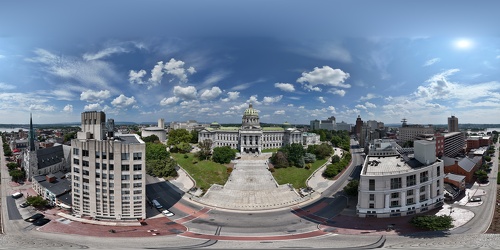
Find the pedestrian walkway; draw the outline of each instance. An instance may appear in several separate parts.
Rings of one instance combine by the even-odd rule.
[[[268,163],[267,159],[252,158],[235,161],[234,168],[228,180],[224,186],[218,185],[214,185],[208,190],[204,196],[199,198],[195,197],[194,200],[207,205],[220,208],[239,210],[263,210],[280,208],[292,206],[308,199],[299,195],[292,186],[286,185],[278,185],[268,168]]]

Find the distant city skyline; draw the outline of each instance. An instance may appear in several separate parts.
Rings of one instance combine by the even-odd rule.
[[[81,2],[30,1],[30,8],[19,2],[4,2],[0,13],[0,124],[27,124],[32,112],[34,124],[46,124],[78,122],[83,111],[103,111],[117,121],[146,122],[163,118],[167,121],[195,120],[204,122],[237,123],[250,102],[259,112],[261,122],[303,124],[335,116],[337,121],[353,124],[359,114],[364,121],[375,120],[397,125],[405,117],[410,124],[447,124],[447,118],[454,115],[460,123],[500,124],[500,38],[496,32],[500,17],[494,12],[500,8],[500,2],[486,1],[480,6],[473,2],[440,1],[436,2],[364,1],[322,1],[312,4],[306,1],[237,1],[184,2],[156,1],[140,4],[134,1],[91,1]]]

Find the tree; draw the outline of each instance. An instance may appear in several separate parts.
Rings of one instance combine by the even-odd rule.
[[[318,159],[324,159],[330,156],[333,152],[333,148],[329,145],[325,143],[322,144],[317,146],[316,148],[315,155],[316,155]]]
[[[197,142],[198,144],[198,131],[197,131],[193,129],[190,133],[192,137],[191,138],[190,143],[196,144]]]
[[[305,155],[305,151],[302,145],[297,143],[293,143],[293,144],[283,147],[283,148],[279,150],[284,152],[287,157],[288,161],[290,165],[299,166],[300,168],[300,164],[299,162],[301,158]]]
[[[201,160],[206,160],[210,158],[211,152],[211,148],[213,144],[212,140],[208,139],[206,139],[199,143],[200,152],[199,150],[196,154],[196,157]]]
[[[230,149],[232,148],[228,146],[224,146],[222,147],[218,147],[214,148],[212,157],[213,161],[218,163],[225,164],[230,163],[231,160],[235,158],[236,154],[234,150]]]
[[[351,180],[343,189],[346,194],[350,196],[357,196],[358,194],[359,181],[357,180]]]
[[[272,154],[270,161],[274,166],[276,168],[285,168],[289,167],[289,163],[286,156],[282,151],[278,151],[278,152]]]
[[[185,129],[174,129],[169,132],[169,136],[168,139],[167,146],[174,146],[182,142],[188,143],[191,141],[192,135]]]
[[[482,183],[486,183],[488,180],[488,175],[486,171],[482,170],[479,170],[474,173],[474,174],[476,177],[478,181],[478,182]]]
[[[170,177],[168,176],[174,177],[178,176],[176,169],[177,164],[175,160],[169,158],[165,160],[148,160],[146,163],[146,173],[150,175],[161,177]]]
[[[71,141],[71,140],[76,138],[76,132],[71,132],[64,134],[63,141],[64,142],[66,142]]]
[[[186,153],[190,152],[191,150],[191,145],[188,143],[184,142],[180,142],[179,144],[174,145],[174,146],[171,151],[173,152]]]
[[[485,156],[484,157],[485,161],[490,162],[491,161],[491,157],[487,155]]]
[[[170,155],[168,151],[166,150],[166,146],[162,144],[156,143],[146,143],[146,160],[166,160]]]
[[[38,196],[28,196],[26,200],[28,204],[34,207],[44,207],[48,205],[48,201],[43,198],[44,197]]]
[[[159,137],[156,135],[152,135],[144,137],[143,136],[142,140],[147,143],[149,142],[153,143],[155,142],[159,142]]]
[[[9,175],[11,176],[11,180],[15,182],[17,182],[21,181],[25,179],[25,172],[23,171],[18,169],[14,169],[14,170],[9,171]]]
[[[340,162],[341,158],[337,155],[333,155],[331,159],[332,164],[335,163]]]
[[[439,215],[441,216],[433,215],[424,215],[422,216],[417,216],[413,217],[410,221],[411,224],[418,228],[434,231],[447,230],[453,227],[453,223],[452,222],[453,220],[451,216],[447,215]]]
[[[304,159],[305,163],[312,163],[316,161],[316,155],[311,153],[305,153]]]
[[[19,167],[17,163],[11,162],[10,162],[6,164],[9,171],[11,171],[18,168]]]

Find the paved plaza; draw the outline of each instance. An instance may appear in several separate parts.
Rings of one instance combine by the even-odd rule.
[[[295,191],[293,187],[286,184],[282,185],[278,185],[268,168],[268,161],[266,157],[245,157],[247,158],[234,161],[234,168],[228,180],[224,186],[218,185],[213,185],[206,193],[203,197],[194,199],[200,203],[219,208],[242,210],[263,210],[287,207],[304,201],[307,199],[302,197]]]

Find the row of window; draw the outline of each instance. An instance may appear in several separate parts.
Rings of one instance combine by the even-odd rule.
[[[112,160],[114,159],[114,153],[109,153],[97,151],[95,153],[95,158],[109,159]],[[142,152],[137,152],[132,154],[133,158],[131,159],[136,160],[142,160]],[[130,153],[121,153],[121,160],[129,160],[130,158]],[[82,156],[85,157],[89,157],[89,150],[82,150]],[[79,154],[79,148],[73,148],[73,154],[74,156],[78,156]]]

